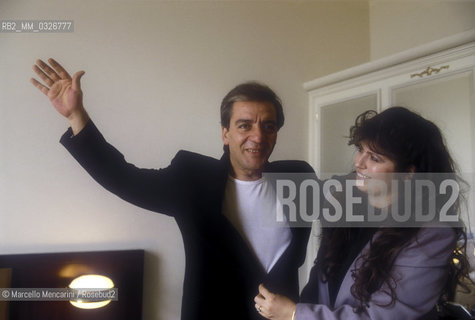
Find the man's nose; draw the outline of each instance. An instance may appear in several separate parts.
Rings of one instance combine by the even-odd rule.
[[[264,134],[262,128],[259,126],[254,126],[251,132],[251,136],[250,137],[252,141],[258,143],[262,142],[263,136]]]

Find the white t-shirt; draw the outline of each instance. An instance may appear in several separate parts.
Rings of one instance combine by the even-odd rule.
[[[271,185],[264,177],[255,181],[243,181],[228,177],[223,205],[223,213],[238,231],[254,253],[265,270],[269,272],[291,242],[292,235],[287,223],[285,226],[269,223],[276,220],[276,197],[274,188]]]

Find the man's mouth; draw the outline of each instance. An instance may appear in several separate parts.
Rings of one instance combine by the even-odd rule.
[[[262,149],[258,148],[249,148],[247,149],[246,150],[246,151],[251,153],[253,154],[257,154],[262,152]]]

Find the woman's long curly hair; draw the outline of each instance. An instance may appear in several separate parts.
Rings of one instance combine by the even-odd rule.
[[[350,131],[349,144],[360,148],[362,141],[373,151],[386,156],[394,162],[397,172],[436,173],[449,173],[456,177],[456,171],[454,162],[448,151],[441,133],[436,125],[404,107],[392,107],[378,114],[374,111],[367,111],[358,116]],[[360,302],[356,310],[361,311],[367,306],[373,293],[384,286],[392,301],[387,306],[394,304],[396,297],[396,281],[391,274],[394,262],[399,253],[412,242],[417,240],[417,234],[420,228],[379,228],[377,237],[371,239],[369,251],[358,262],[359,267],[355,270],[351,270],[354,279],[354,283],[351,289],[353,296]],[[324,254],[317,262],[320,266],[324,280],[334,277],[345,258],[345,251],[351,238],[352,228],[323,228],[321,238],[321,249]],[[456,287],[464,276],[468,276],[469,264],[465,254],[466,234],[463,228],[455,227],[454,230],[458,244],[447,262],[448,279],[441,295],[441,300],[453,300]],[[458,211],[460,198],[451,210]]]

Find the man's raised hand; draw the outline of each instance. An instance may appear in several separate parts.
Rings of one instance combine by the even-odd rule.
[[[33,68],[34,72],[45,82],[43,84],[33,78],[30,79],[31,83],[47,96],[57,111],[69,120],[74,134],[77,134],[85,126],[89,119],[82,102],[82,93],[80,83],[80,78],[84,75],[85,71],[79,71],[74,74],[72,78],[66,70],[58,63],[53,59],[49,58],[48,61],[51,67],[41,60],[37,60]]]

